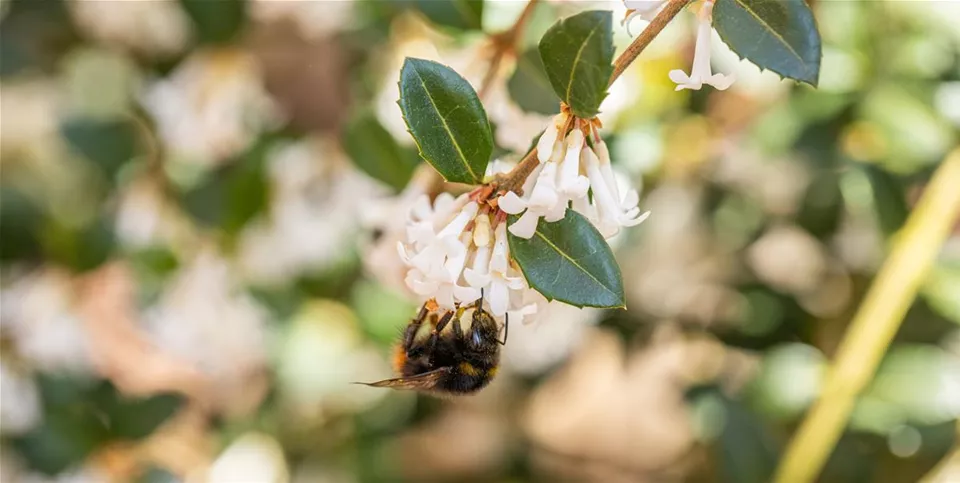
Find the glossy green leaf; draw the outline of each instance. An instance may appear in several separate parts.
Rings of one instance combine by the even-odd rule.
[[[413,5],[432,22],[438,25],[465,30],[478,30],[482,28],[483,10],[484,4],[483,0],[416,0]]]
[[[717,0],[713,12],[714,26],[721,37],[734,52],[762,68],[770,70],[783,76],[817,86],[822,56],[820,35],[812,12],[804,0]]]
[[[625,301],[622,279],[619,267],[610,248],[602,236],[590,222],[582,215],[572,210],[567,210],[565,217],[556,223],[540,222],[534,235],[528,240],[508,234],[511,253],[519,265],[530,286],[550,300],[556,300],[579,307],[625,308]],[[518,216],[510,216],[509,224],[516,222]]]
[[[429,60],[408,58],[402,67],[400,83],[400,106],[406,123],[420,150],[420,155],[436,169],[447,181],[474,184],[481,184],[493,147],[492,131],[484,109],[475,91],[465,79],[448,67]]]
[[[570,106],[574,114],[581,118],[593,118],[599,111],[599,107],[607,93],[607,86],[613,71],[614,50],[612,28],[612,11],[586,11],[556,22],[544,35],[539,44],[539,51],[549,80],[557,96]]]
[[[342,141],[346,152],[360,169],[370,176],[388,185],[397,191],[402,190],[408,183],[419,163],[419,158],[414,150],[401,147],[394,138],[380,123],[373,113],[368,112],[358,115],[345,128]]]
[[[559,99],[554,92],[550,81],[547,77],[539,51],[535,49],[530,49],[518,57],[516,69],[509,79],[507,85],[508,91],[513,101],[524,111],[545,114],[556,114],[560,112]]]
[[[225,43],[235,39],[245,23],[247,0],[180,0],[181,5],[193,22],[198,38],[204,43]]]

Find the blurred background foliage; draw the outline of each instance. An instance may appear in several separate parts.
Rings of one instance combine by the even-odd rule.
[[[602,311],[553,306],[535,323],[511,328],[500,377],[477,397],[447,400],[351,385],[388,376],[391,343],[417,308],[404,291],[394,244],[403,224],[404,186],[429,183],[396,106],[398,70],[405,55],[441,60],[479,87],[498,44],[489,35],[508,30],[525,5],[524,1],[4,0],[0,4],[0,94],[2,98],[0,221],[0,348],[0,481],[17,482],[703,481],[767,482],[791,433],[818,392],[826,365],[886,251],[932,172],[960,138],[960,2],[812,1],[825,43],[820,89],[792,84],[748,65],[716,41],[717,69],[739,77],[730,91],[674,92],[666,72],[689,64],[693,49],[693,15],[680,16],[613,87],[601,114],[614,160],[644,189],[643,203],[652,218],[612,241],[623,268],[629,311]],[[960,481],[957,422],[960,411],[960,225],[943,251],[821,478],[826,482]],[[502,161],[516,161],[557,107],[534,48],[540,36],[557,18],[591,7],[625,13],[621,3],[544,1],[496,70],[484,99]],[[617,47],[630,39],[618,28]]]

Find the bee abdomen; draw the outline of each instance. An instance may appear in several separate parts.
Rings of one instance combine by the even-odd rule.
[[[441,389],[451,393],[463,394],[476,392],[488,385],[498,371],[496,366],[488,368],[476,366],[468,362],[460,362],[451,373],[440,382]]]

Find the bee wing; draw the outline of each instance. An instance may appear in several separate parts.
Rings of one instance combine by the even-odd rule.
[[[369,383],[358,382],[357,384],[367,385],[373,387],[385,387],[404,390],[431,390],[435,388],[442,377],[449,373],[450,367],[445,367],[413,376],[396,378]]]

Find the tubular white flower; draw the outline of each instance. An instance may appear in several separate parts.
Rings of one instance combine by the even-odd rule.
[[[627,8],[627,14],[620,24],[625,26],[629,35],[633,36],[630,28],[630,24],[634,18],[639,17],[649,22],[653,20],[660,8],[667,0],[624,0],[624,4]]]
[[[592,190],[594,210],[585,215],[592,218],[598,229],[605,238],[609,238],[617,234],[621,227],[627,227],[637,225],[646,219],[650,212],[640,215],[640,210],[637,204],[639,197],[635,190],[631,190],[621,199],[608,158],[603,161],[590,149],[584,148],[582,152],[582,157],[586,166]],[[609,172],[609,185],[604,172],[604,164]],[[606,149],[602,150],[606,155]]]
[[[692,69],[690,76],[680,69],[672,70],[669,74],[670,79],[677,84],[677,91],[685,89],[699,90],[705,84],[711,85],[719,90],[725,90],[731,86],[736,78],[732,75],[713,74],[710,59],[711,54],[712,18],[712,10],[715,3],[711,0],[707,0],[698,13],[698,30]]]
[[[523,293],[530,291],[525,280],[511,262],[505,222],[492,226],[498,217],[470,199],[468,194],[454,200],[450,195],[438,197],[432,208],[426,199],[417,201],[412,208],[408,219],[407,242],[397,244],[401,260],[409,267],[404,281],[412,291],[423,299],[434,299],[441,308],[449,309],[473,302],[483,296],[490,312],[501,320],[509,313],[519,321],[537,312],[529,304]]]
[[[579,125],[561,139],[559,132],[567,123],[562,114],[551,122],[557,130],[556,136],[548,127],[538,144],[538,150],[552,150],[545,162],[540,156],[541,163],[524,182],[522,197],[513,192],[507,192],[498,199],[498,207],[507,214],[522,215],[509,226],[509,232],[518,237],[528,239],[535,234],[541,218],[549,222],[560,221],[564,216],[569,205],[594,223],[605,237],[613,237],[624,226],[634,226],[644,220],[647,215],[641,215],[638,206],[639,195],[634,189],[622,195],[610,162],[609,152],[605,144],[591,127],[594,139],[592,146],[586,143],[584,132]]]
[[[488,298],[492,314],[499,316],[505,315],[509,307],[511,290],[522,290],[526,285],[524,278],[520,276],[512,276],[509,258],[509,250],[505,224],[501,223],[495,231],[495,239],[492,257],[490,261],[489,271],[491,278]]]
[[[538,225],[540,218],[547,216],[549,221],[557,221],[556,212],[561,211],[560,219],[566,205],[556,187],[555,180],[557,176],[557,163],[547,162],[538,167],[539,172],[532,173],[530,179],[537,175],[532,189],[525,188],[525,193],[531,193],[525,200],[511,191],[499,199],[498,205],[501,210],[509,214],[523,214],[518,221],[511,225],[510,230],[514,235],[523,238],[528,238],[532,237]]]
[[[586,196],[590,184],[587,178],[580,175],[580,149],[585,146],[583,133],[579,130],[575,128],[567,137],[565,143],[566,153],[560,165],[560,171],[558,187],[561,193],[569,199],[573,199]]]

